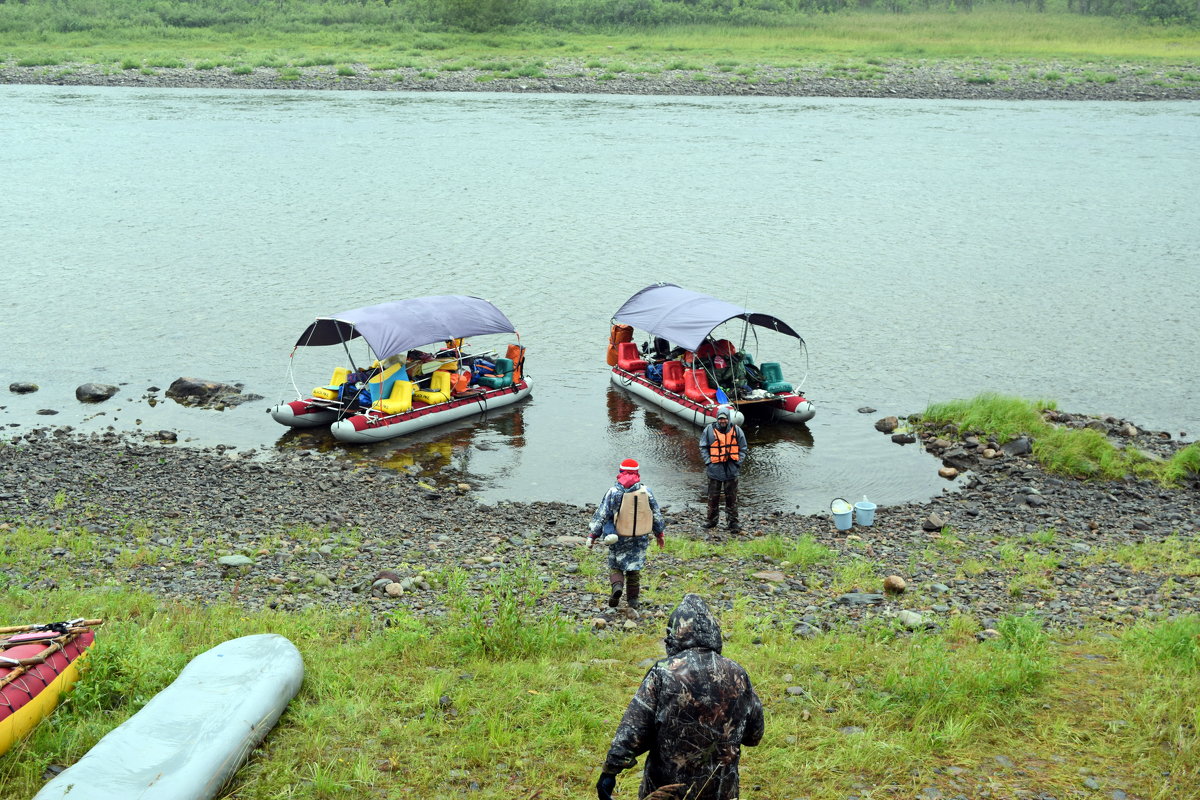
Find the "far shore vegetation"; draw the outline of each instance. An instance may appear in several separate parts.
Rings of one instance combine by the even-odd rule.
[[[29,591],[14,587],[0,593],[0,618],[14,624],[86,615],[105,618],[79,684],[60,708],[0,760],[0,782],[5,800],[28,800],[42,787],[51,765],[69,765],[173,680],[192,657],[229,638],[264,632],[282,633],[300,648],[306,665],[305,684],[273,732],[221,795],[242,800],[469,797],[511,800],[572,800],[589,795],[619,718],[651,660],[662,656],[660,625],[630,633],[581,631],[551,613],[535,621],[525,594],[537,577],[517,570],[475,601],[460,596],[446,619],[420,619],[399,608],[382,619],[359,608],[249,613],[214,596],[206,606],[167,603],[117,585],[84,590]],[[953,616],[941,632],[909,634],[888,618],[806,639],[795,635],[773,609],[741,601],[720,613],[728,655],[746,666],[765,705],[768,725],[761,745],[742,753],[743,797],[839,800],[872,786],[872,797],[948,796],[986,784],[994,798],[1040,793],[1066,798],[1093,786],[1146,798],[1180,798],[1200,784],[1200,722],[1194,700],[1200,692],[1200,617],[1146,620],[1125,629],[1048,630],[1030,615],[1000,619],[996,638],[979,642],[980,620],[968,614]],[[634,797],[640,775],[635,769],[620,778],[618,797]]]
[[[973,398],[932,404],[919,417],[921,423],[932,426],[953,424],[960,433],[970,431],[996,436],[1001,444],[1021,436],[1031,436],[1034,456],[1048,472],[1082,478],[1119,479],[1127,475],[1152,479],[1170,487],[1200,474],[1200,442],[1194,442],[1176,452],[1169,460],[1162,460],[1142,452],[1132,445],[1117,447],[1100,431],[1089,428],[1070,428],[1048,422],[1041,412],[1058,408],[1054,401],[1025,399],[993,393],[984,393]]]
[[[944,0],[574,0],[159,0],[151,4],[132,0],[23,0],[0,2],[0,69],[16,66],[54,68],[87,63],[115,70],[171,68],[228,69],[243,74],[257,67],[290,70],[329,65],[348,75],[351,68],[444,70],[504,64],[506,72],[535,78],[545,64],[592,64],[614,73],[680,69],[738,71],[760,66],[787,67],[864,65],[868,73],[920,62],[957,61],[985,63],[994,60],[1040,70],[1053,81],[1055,64],[1113,64],[1194,70],[1200,63],[1200,0],[1032,0],[1026,3]]]

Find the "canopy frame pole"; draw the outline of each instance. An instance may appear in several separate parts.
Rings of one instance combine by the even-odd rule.
[[[341,421],[346,418],[354,415],[358,413],[366,413],[370,408],[352,411],[346,404],[341,402],[341,394],[339,389],[338,401],[339,399],[339,407],[337,413],[337,421]],[[342,339],[341,343],[349,361],[352,374],[359,371],[352,354],[348,346],[348,339]],[[378,360],[373,356],[375,355],[368,342],[367,347],[368,357],[373,360]],[[382,392],[382,384],[380,384],[380,392]],[[369,387],[370,381],[367,381]]]
[[[298,341],[289,355],[288,366],[286,372],[287,379],[292,385],[298,399],[304,399],[304,394],[300,391],[295,379],[294,368],[294,356],[301,345]],[[315,326],[310,326],[308,332],[308,339],[304,342],[304,346],[308,346],[315,332]]]

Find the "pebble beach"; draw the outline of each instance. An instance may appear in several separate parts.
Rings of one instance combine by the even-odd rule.
[[[606,608],[604,549],[587,550],[585,538],[592,508],[556,503],[478,503],[469,484],[449,472],[434,480],[383,467],[353,465],[320,453],[243,451],[225,446],[200,449],[115,432],[82,436],[65,427],[31,428],[0,445],[0,528],[9,544],[0,579],[12,587],[42,590],[114,586],[145,591],[169,601],[239,604],[251,610],[363,606],[381,617],[401,608],[411,615],[437,617],[448,613],[446,569],[464,569],[469,592],[482,591],[502,568],[531,569],[547,591],[539,612],[558,614],[587,628],[657,626],[685,591],[699,591],[723,607],[744,597],[802,636],[893,617],[910,629],[935,629],[957,614],[972,614],[986,630],[1004,615],[1032,613],[1057,628],[1128,625],[1139,620],[1200,613],[1200,566],[1193,543],[1200,528],[1200,485],[1166,487],[1144,480],[1086,481],[1049,475],[1031,458],[1026,440],[1001,445],[973,432],[921,431],[909,445],[926,449],[929,470],[953,472],[962,489],[921,503],[878,507],[873,524],[839,531],[830,515],[746,514],[741,534],[703,530],[695,498],[658,498],[666,508],[668,548],[652,548],[643,583],[645,605],[640,615]],[[1185,444],[1167,432],[1143,431],[1127,420],[1047,412],[1065,426],[1102,428],[1112,440],[1166,458]],[[744,547],[771,537],[815,542],[829,555],[817,563],[800,565]],[[50,532],[37,548],[14,551],[26,526]],[[900,577],[904,591],[885,591],[884,579]],[[595,492],[601,496],[611,476],[598,475]]]
[[[1200,68],[1190,64],[1169,65],[983,60],[898,61],[893,63],[788,67],[750,65],[717,67],[688,64],[653,64],[613,68],[571,58],[545,61],[533,76],[508,77],[508,73],[463,66],[450,71],[412,67],[374,68],[364,64],[308,67],[291,70],[260,67],[239,74],[229,67],[163,67],[122,69],[112,65],[73,63],[48,66],[19,66],[14,62],[0,62],[0,84],[266,90],[357,90],[395,92],[482,92],[676,96],[736,96],[996,100],[1103,101],[1200,100]]]

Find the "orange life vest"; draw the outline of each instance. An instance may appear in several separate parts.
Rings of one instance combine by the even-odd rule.
[[[712,430],[714,438],[709,447],[710,460],[714,463],[722,463],[728,460],[739,461],[739,450],[735,427],[731,424],[727,432],[723,433],[714,425]]]

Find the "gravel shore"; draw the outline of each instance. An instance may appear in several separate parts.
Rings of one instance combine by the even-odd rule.
[[[402,471],[351,465],[321,454],[244,452],[222,446],[200,450],[108,433],[84,438],[64,428],[39,428],[0,444],[0,525],[8,553],[0,567],[0,585],[47,590],[117,585],[196,603],[235,602],[251,609],[365,604],[380,617],[401,606],[416,615],[443,615],[448,597],[437,573],[451,566],[465,569],[471,590],[479,590],[502,568],[526,562],[551,590],[542,606],[590,627],[653,625],[688,590],[700,591],[723,606],[742,596],[801,636],[888,616],[909,627],[936,627],[958,614],[973,614],[986,629],[1004,614],[1034,612],[1053,626],[1122,625],[1144,618],[1200,613],[1200,483],[1171,490],[1147,481],[1087,482],[1048,475],[1016,445],[983,458],[987,437],[947,441],[945,431],[922,432],[930,470],[957,463],[964,489],[923,503],[878,508],[874,526],[837,531],[828,515],[753,514],[743,518],[743,535],[703,531],[698,511],[668,511],[668,550],[653,548],[643,582],[649,602],[639,621],[606,609],[604,552],[582,547],[592,509],[557,503],[483,505],[450,473],[435,485]],[[771,533],[791,540],[809,533],[836,557],[806,569],[743,551],[738,545]],[[1060,415],[1060,424],[1097,427],[1147,453],[1166,457],[1184,444],[1168,434],[1141,431],[1127,421]],[[26,524],[63,534],[52,544],[21,545]],[[883,577],[898,574],[909,586],[902,594],[884,594]],[[596,476],[600,492],[609,476]]]
[[[1155,65],[984,60],[903,61],[883,64],[817,65],[787,68],[767,66],[709,67],[660,64],[620,67],[626,69],[648,68],[649,72],[611,71],[612,65],[588,66],[595,63],[561,58],[545,62],[538,77],[496,77],[506,74],[467,67],[450,71],[409,67],[376,70],[364,64],[299,68],[291,71],[261,67],[240,75],[227,67],[118,69],[114,66],[78,63],[24,68],[13,62],[0,62],[0,84],[275,90],[360,90],[414,92],[491,92],[644,95],[904,98],[917,99],[1131,101],[1200,99],[1200,67],[1189,65]],[[339,74],[348,65],[355,74]]]

